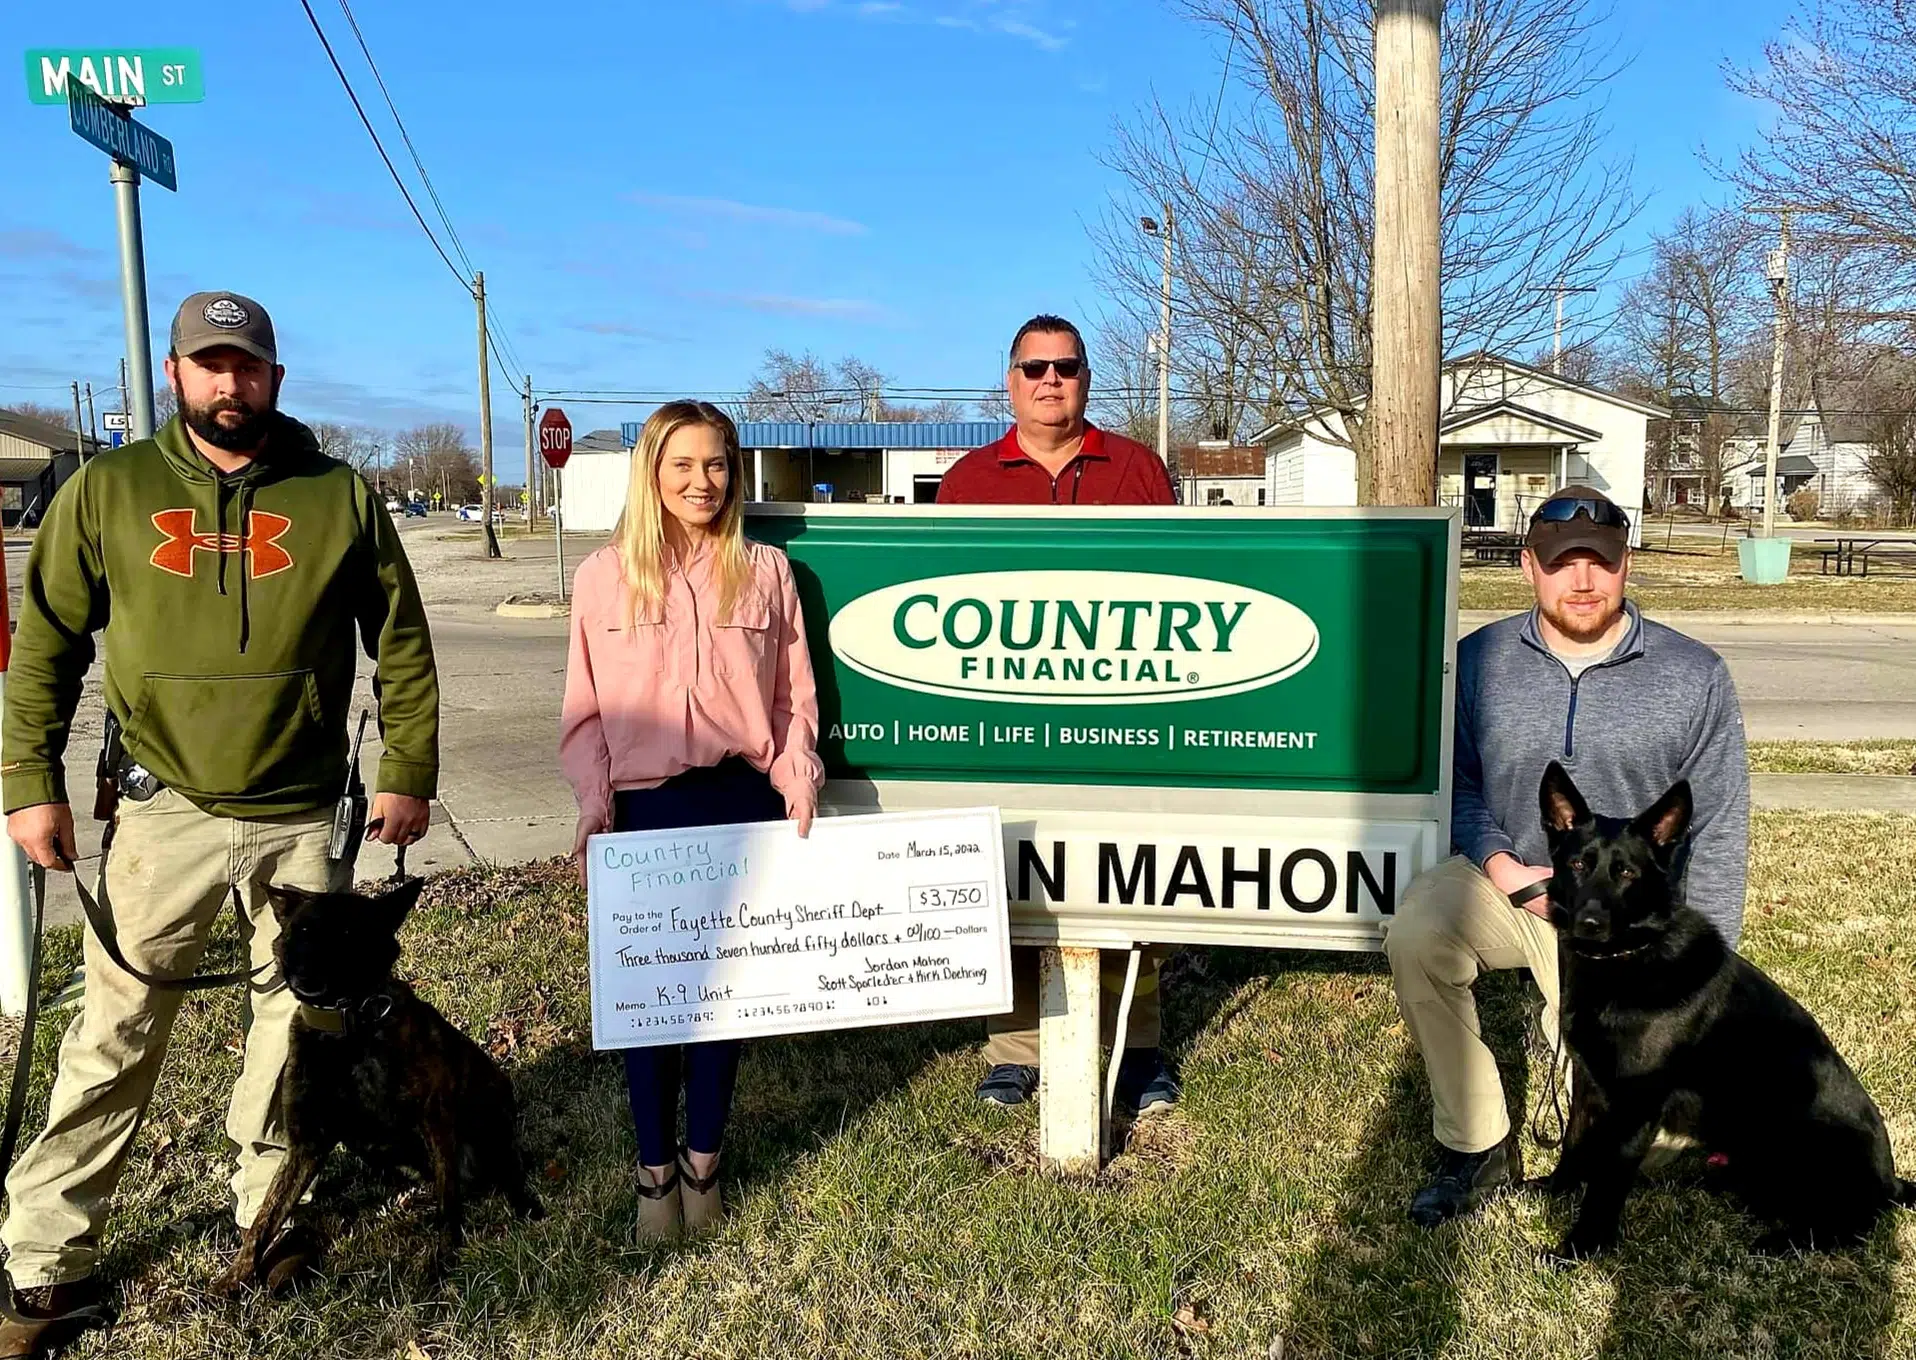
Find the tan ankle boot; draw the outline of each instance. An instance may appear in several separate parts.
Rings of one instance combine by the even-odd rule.
[[[641,1166],[638,1171],[638,1211],[634,1235],[642,1243],[670,1242],[679,1238],[683,1230],[680,1171],[676,1166],[669,1172],[662,1184],[652,1184],[652,1172]]]
[[[689,1235],[714,1231],[723,1217],[722,1195],[720,1187],[721,1167],[715,1164],[710,1175],[701,1179],[691,1169],[688,1153],[681,1149],[676,1169],[676,1178],[682,1184],[681,1197],[684,1229]]]

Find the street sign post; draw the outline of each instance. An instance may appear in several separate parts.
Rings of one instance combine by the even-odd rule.
[[[561,408],[551,406],[541,415],[538,430],[540,455],[552,470],[553,486],[553,520],[555,539],[555,552],[561,601],[566,598],[568,589],[565,572],[563,541],[563,480],[561,472],[571,453],[573,436],[571,423]]]
[[[67,104],[69,86],[78,83],[111,102],[131,106],[159,103],[197,103],[205,99],[200,53],[191,48],[111,48],[103,49],[28,49],[24,57],[29,100],[35,104]]]
[[[177,191],[174,150],[170,141],[135,121],[117,106],[78,81],[68,81],[67,91],[71,128],[83,139],[171,191]]]
[[[102,413],[101,418],[102,428],[109,432],[125,432],[129,427],[129,418],[127,413],[122,411],[108,411]]]
[[[129,375],[127,398],[134,438],[150,438],[154,429],[154,404],[139,189],[142,173],[170,191],[177,191],[176,163],[171,142],[135,121],[118,106],[99,95],[82,78],[62,77],[72,131],[113,158],[109,174],[115,193],[126,353]]]

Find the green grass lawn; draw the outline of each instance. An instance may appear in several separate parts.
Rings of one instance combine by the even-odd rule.
[[[1799,543],[1793,554],[1791,574],[1783,584],[1755,586],[1741,580],[1734,543],[1727,552],[1707,542],[1672,553],[1642,551],[1633,558],[1629,595],[1645,609],[1656,611],[1711,611],[1916,612],[1916,577],[1838,577],[1819,574],[1820,554]],[[1460,578],[1460,608],[1514,610],[1529,608],[1535,599],[1517,567],[1479,564],[1465,561]]]
[[[1886,775],[1909,775],[1916,771],[1916,740],[1878,739],[1849,742],[1775,741],[1749,743],[1750,768],[1754,772]]]
[[[738,1207],[721,1236],[671,1250],[632,1247],[631,1135],[616,1061],[589,1051],[580,899],[561,867],[441,877],[408,926],[405,968],[454,1021],[488,1044],[513,1075],[550,1217],[524,1226],[494,1201],[475,1210],[469,1246],[450,1277],[429,1280],[430,1196],[385,1184],[341,1156],[320,1184],[318,1221],[334,1238],[330,1280],[292,1301],[215,1302],[201,1289],[235,1243],[224,1217],[223,1103],[238,1060],[236,999],[188,1000],[156,1106],[133,1152],[106,1251],[124,1317],[111,1339],[91,1338],[76,1354],[156,1357],[527,1357],[1161,1357],[1709,1357],[1909,1357],[1916,1354],[1916,1214],[1903,1214],[1862,1251],[1778,1261],[1750,1256],[1754,1227],[1725,1203],[1676,1179],[1637,1195],[1616,1257],[1563,1273],[1538,1262],[1565,1225],[1562,1210],[1529,1193],[1502,1198],[1478,1218],[1431,1233],[1412,1228],[1403,1211],[1427,1164],[1429,1107],[1381,958],[1216,949],[1183,952],[1167,979],[1167,1034],[1187,1082],[1181,1112],[1146,1124],[1095,1183],[1065,1183],[1035,1169],[1036,1111],[994,1117],[970,1098],[980,1067],[976,1025],[948,1024],[748,1044],[728,1157]],[[1905,1168],[1916,1165],[1916,817],[1759,813],[1747,950],[1817,1013],[1885,1110]],[[1526,992],[1514,975],[1481,984],[1487,1024],[1502,1049],[1520,1049]],[[60,936],[45,977],[63,980],[76,952],[72,931]],[[43,1025],[35,1128],[60,1016]],[[1521,1100],[1524,1068],[1506,1065]],[[1530,1144],[1533,1171],[1553,1160]]]

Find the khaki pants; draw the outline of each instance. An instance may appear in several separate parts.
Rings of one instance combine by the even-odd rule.
[[[1466,1154],[1488,1150],[1507,1138],[1511,1125],[1496,1060],[1482,1039],[1472,985],[1482,971],[1529,967],[1544,996],[1544,1036],[1555,1048],[1559,979],[1556,936],[1549,923],[1511,904],[1478,867],[1462,857],[1452,857],[1412,881],[1387,932],[1385,944],[1400,1010],[1424,1059],[1432,1092],[1434,1133],[1441,1145]]]
[[[226,1129],[238,1149],[238,1166],[231,1182],[237,1224],[248,1227],[286,1149],[277,1092],[297,1004],[273,965],[272,945],[279,931],[264,890],[268,883],[321,891],[334,887],[336,870],[327,857],[331,810],[254,821],[214,817],[169,789],[143,804],[124,799],[106,869],[108,892],[124,954],[136,968],[167,977],[193,972],[236,886],[243,905],[250,966],[267,965],[243,998],[245,1041],[242,1071],[231,1095]],[[84,943],[86,998],[62,1040],[46,1126],[6,1178],[10,1212],[1,1231],[14,1284],[24,1288],[81,1279],[94,1271],[109,1203],[155,1086],[183,992],[148,988],[110,961],[89,928]]]
[[[1012,1012],[986,1017],[987,1042],[983,1054],[990,1065],[1008,1064],[1037,1065],[1039,1061],[1039,948],[1014,946],[1011,950]],[[1144,948],[1127,1023],[1126,1048],[1156,1048],[1160,1045],[1161,1009],[1159,986],[1159,968],[1168,951],[1160,946]],[[1104,951],[1101,974],[1101,1035],[1105,1046],[1114,1044],[1116,1015],[1128,964],[1128,954],[1121,951]]]

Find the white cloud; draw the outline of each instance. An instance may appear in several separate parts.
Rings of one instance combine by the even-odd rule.
[[[631,192],[622,196],[628,202],[694,217],[716,218],[833,235],[860,236],[868,234],[869,229],[862,223],[820,212],[746,203],[734,200],[689,196]]]
[[[879,304],[867,300],[832,298],[816,298],[790,295],[713,293],[703,295],[715,303],[734,305],[751,310],[776,314],[834,318],[878,322],[888,318],[889,313]]]

